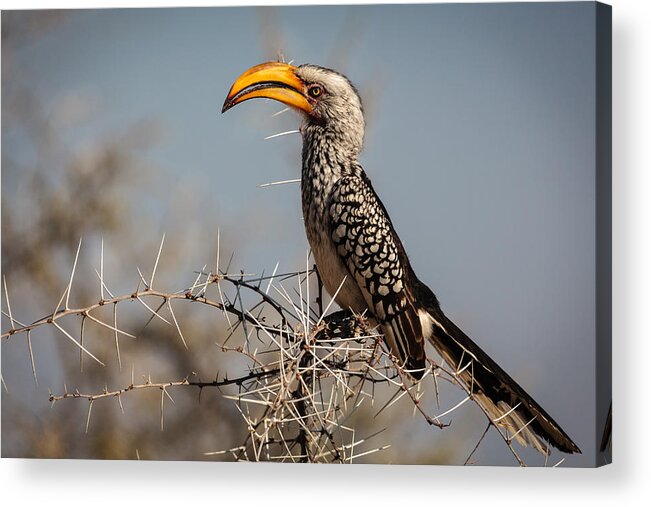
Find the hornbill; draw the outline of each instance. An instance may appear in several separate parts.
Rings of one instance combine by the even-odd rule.
[[[426,371],[425,339],[431,343],[474,399],[498,425],[508,429],[523,446],[529,444],[545,455],[549,453],[549,444],[567,453],[581,453],[580,449],[552,418],[492,359],[444,314],[434,293],[416,276],[387,212],[358,160],[363,143],[365,122],[360,96],[351,82],[338,72],[315,65],[296,66],[278,62],[268,62],[253,67],[242,74],[232,86],[223,105],[222,113],[240,103],[253,98],[274,99],[302,113],[302,152],[301,197],[306,234],[324,287],[342,309],[369,315],[382,331],[389,349],[404,369],[417,381]]]

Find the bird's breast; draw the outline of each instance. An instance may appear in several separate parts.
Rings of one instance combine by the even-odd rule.
[[[335,300],[340,307],[345,310],[351,309],[356,312],[361,313],[367,309],[367,304],[354,278],[349,272],[338,254],[330,233],[329,219],[327,213],[328,202],[331,190],[336,180],[328,181],[319,175],[304,174],[302,181],[302,205],[306,234],[318,270],[325,289],[332,298],[336,295]]]

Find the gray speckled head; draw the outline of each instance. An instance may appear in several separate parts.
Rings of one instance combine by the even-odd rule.
[[[355,87],[346,77],[336,71],[310,64],[306,64],[297,67],[296,74],[308,87],[308,95],[312,108],[312,113],[306,117],[305,127],[324,130],[329,134],[335,136],[342,149],[346,147],[357,154],[361,149],[363,144],[365,124],[361,99]],[[310,97],[309,90],[316,85],[323,90],[318,97]]]

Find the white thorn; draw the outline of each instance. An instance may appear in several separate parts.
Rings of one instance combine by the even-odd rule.
[[[300,130],[294,129],[296,130],[292,130],[284,132],[279,133],[265,137],[264,140],[267,140],[286,135],[295,134],[300,133]]]

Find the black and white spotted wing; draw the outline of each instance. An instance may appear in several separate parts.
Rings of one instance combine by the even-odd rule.
[[[414,298],[408,289],[410,285],[407,280],[410,270],[406,256],[385,209],[379,200],[367,178],[363,176],[346,176],[337,181],[332,190],[328,204],[328,212],[330,233],[338,254],[358,285],[372,314],[380,324],[390,350],[414,376],[420,378],[425,367],[425,356],[423,334],[417,310],[414,305]]]

